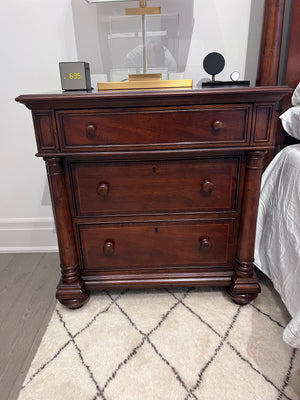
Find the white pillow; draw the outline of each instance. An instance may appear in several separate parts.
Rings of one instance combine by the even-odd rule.
[[[295,105],[300,105],[300,82],[295,89],[292,96],[292,105],[297,106]]]
[[[281,119],[284,130],[291,136],[300,140],[300,105],[298,105],[290,108],[279,117]],[[299,90],[299,94],[300,96],[300,92]]]

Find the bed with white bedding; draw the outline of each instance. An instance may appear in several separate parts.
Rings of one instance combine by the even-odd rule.
[[[264,172],[262,179],[260,200],[258,214],[255,250],[255,265],[269,277],[282,299],[292,318],[284,331],[283,339],[293,347],[300,347],[300,144],[295,144],[284,148],[272,161]],[[285,131],[290,135],[300,140],[300,83],[293,96],[293,102],[294,106],[289,109],[280,117]]]

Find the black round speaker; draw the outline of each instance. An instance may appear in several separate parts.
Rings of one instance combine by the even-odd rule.
[[[209,74],[214,76],[215,75],[220,73],[223,69],[225,65],[225,60],[223,56],[219,53],[215,52],[211,52],[213,53],[210,53],[204,58],[203,65],[204,70]]]

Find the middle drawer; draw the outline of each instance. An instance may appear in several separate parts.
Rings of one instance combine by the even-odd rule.
[[[85,163],[71,163],[71,170],[72,184],[75,201],[75,212],[77,216],[136,214],[209,212],[235,210],[237,201],[236,192],[238,175],[239,157],[234,158],[224,158],[146,162]]]

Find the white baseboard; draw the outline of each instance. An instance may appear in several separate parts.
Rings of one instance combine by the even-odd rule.
[[[9,218],[7,219],[0,219],[0,253],[16,253],[39,252],[57,252],[58,249],[55,226],[53,218]]]

